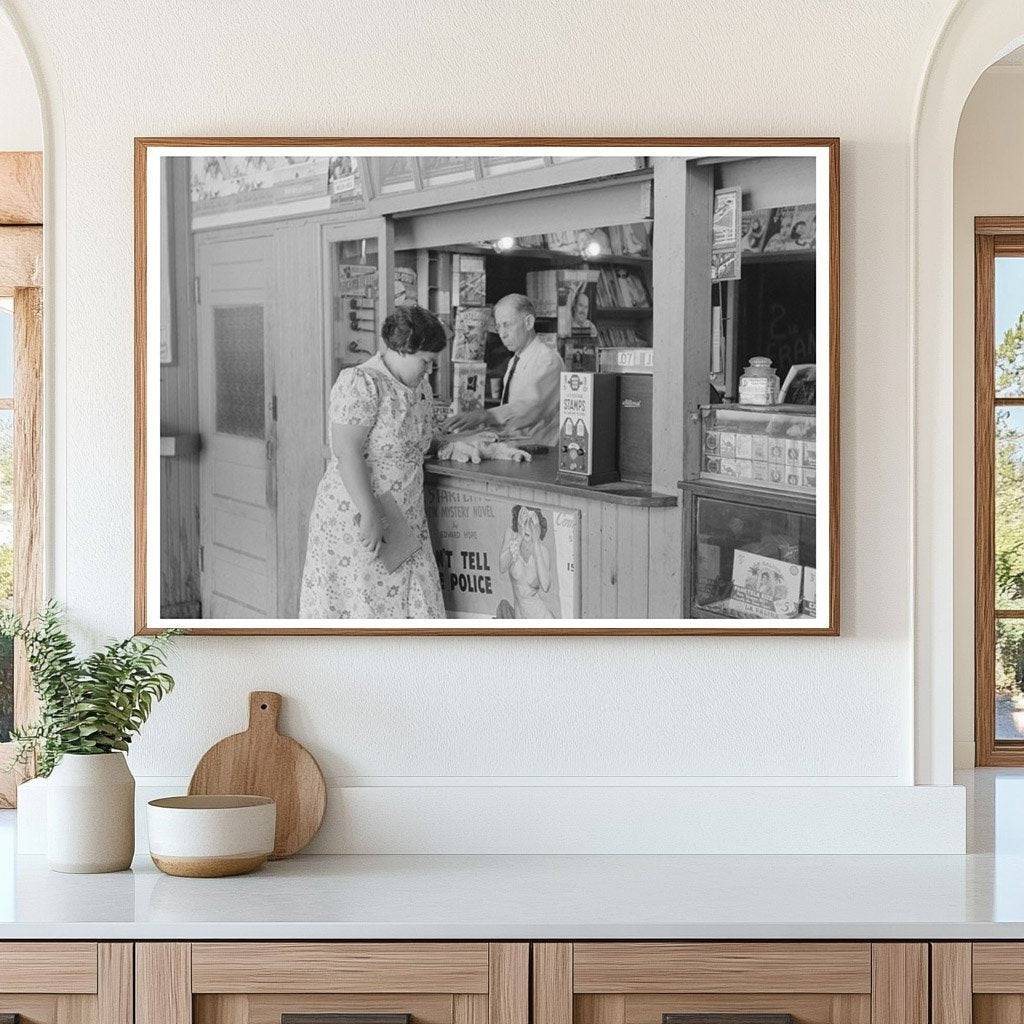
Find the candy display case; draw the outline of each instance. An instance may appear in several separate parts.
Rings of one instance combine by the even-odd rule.
[[[813,618],[816,613],[816,556],[815,515],[795,508],[773,507],[692,492],[691,516],[692,566],[687,602],[694,617],[714,617],[762,619]]]
[[[743,486],[770,489],[794,494],[815,495],[817,479],[816,422],[814,406],[782,405],[758,406],[723,404],[700,407],[701,439],[699,478]]]

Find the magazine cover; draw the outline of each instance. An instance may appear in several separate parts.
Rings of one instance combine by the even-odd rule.
[[[452,362],[453,380],[453,398],[451,407],[452,415],[484,408],[486,373],[487,369],[486,362],[482,361]]]
[[[484,359],[487,335],[492,321],[492,310],[490,306],[459,308],[456,314],[452,347],[452,361],[475,361]]]
[[[454,304],[459,307],[483,307],[486,302],[486,271],[483,257],[461,254],[456,254],[452,260],[453,281],[452,294]]]
[[[518,503],[464,489],[436,487],[425,490],[426,507],[446,610],[453,617],[540,619],[572,618],[577,615],[580,601],[577,572],[581,512],[539,504]]]

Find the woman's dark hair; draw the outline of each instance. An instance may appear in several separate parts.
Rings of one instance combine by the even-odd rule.
[[[535,507],[520,505],[514,505],[511,511],[511,527],[514,533],[519,533],[518,518],[521,510],[526,510],[535,513],[538,519],[540,530],[540,539],[543,541],[546,535],[547,529],[547,522],[546,518],[540,509]]]
[[[385,319],[381,334],[383,340],[387,347],[402,354],[412,354],[420,351],[435,352],[443,351],[448,341],[444,327],[434,314],[418,306],[400,306]]]

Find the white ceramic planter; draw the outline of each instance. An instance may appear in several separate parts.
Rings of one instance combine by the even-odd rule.
[[[70,873],[98,873],[125,870],[130,866],[134,853],[134,803],[135,781],[121,752],[91,755],[64,755],[47,780],[47,862],[51,870]]]

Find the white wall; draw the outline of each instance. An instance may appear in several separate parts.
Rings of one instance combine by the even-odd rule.
[[[968,584],[955,590],[954,679],[954,737],[957,768],[974,765],[974,595],[969,583],[974,575],[974,217],[989,215],[1024,215],[1024,65],[1006,65],[991,68],[980,77],[965,106],[957,135],[954,168],[954,295],[955,313],[954,356],[955,416],[955,576]]]
[[[912,430],[905,369],[912,361],[909,333],[908,162],[915,94],[947,0],[829,5],[772,0],[721,3],[710,18],[702,5],[650,0],[637,7],[599,3],[561,5],[513,0],[487,15],[453,0],[333,5],[265,0],[257,5],[148,6],[117,0],[55,6],[3,0],[26,29],[52,105],[50,290],[52,341],[52,586],[83,630],[97,637],[132,629],[132,137],[136,135],[521,134],[839,135],[843,140],[842,407],[842,637],[838,639],[270,639],[199,638],[179,640],[173,667],[180,685],[133,749],[132,766],[142,776],[181,779],[207,744],[239,726],[248,689],[277,688],[287,695],[286,726],[310,746],[339,790],[335,805],[345,812],[370,789],[425,798],[378,808],[458,806],[465,786],[545,787],[631,782],[693,785],[906,786],[913,781],[913,680],[911,640]],[[936,803],[956,844],[963,806]],[[898,841],[879,788],[880,844]],[[823,788],[813,810],[823,827],[834,798]]]

